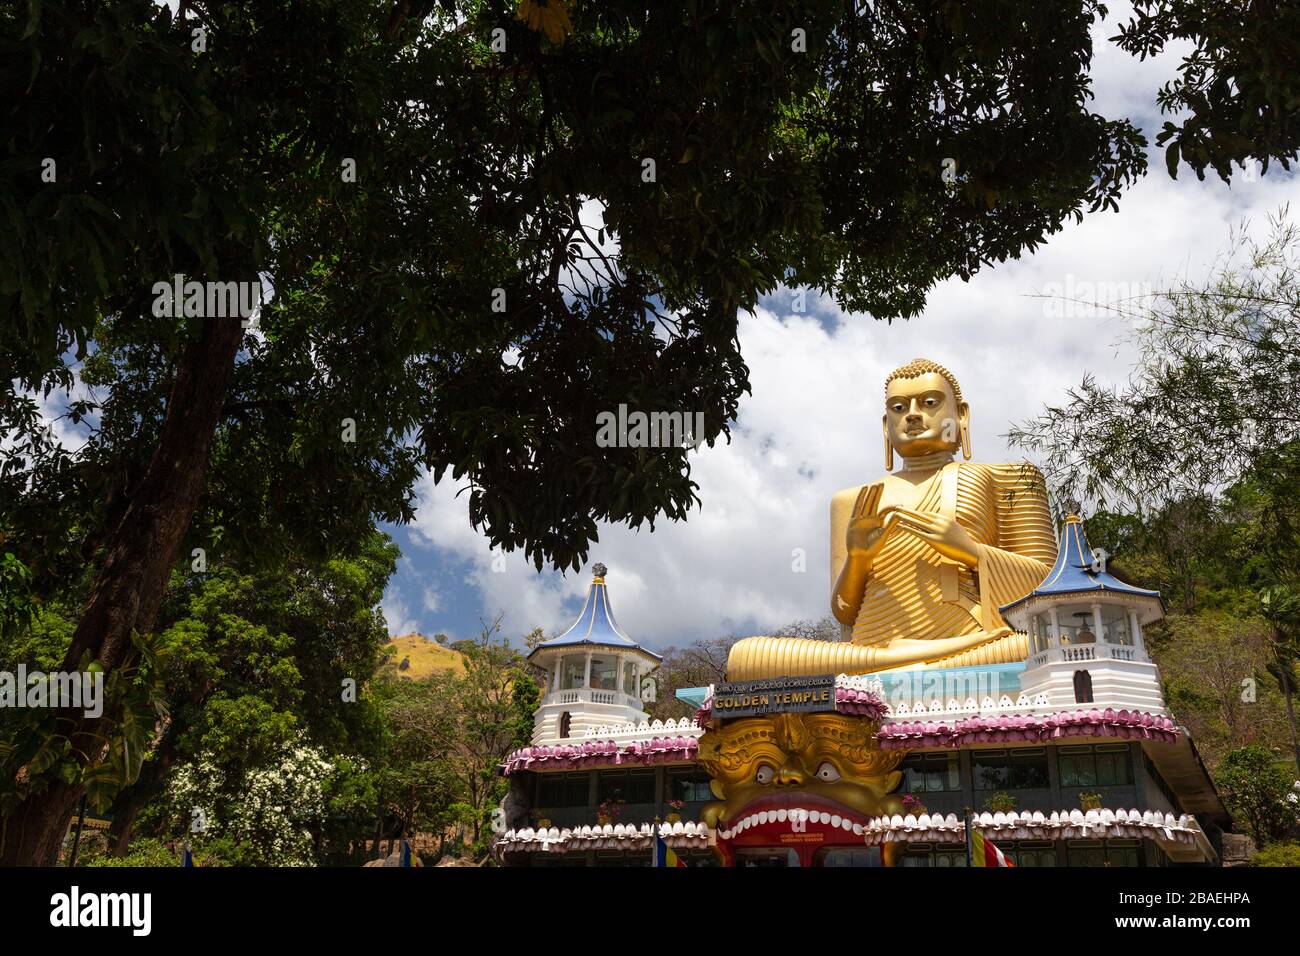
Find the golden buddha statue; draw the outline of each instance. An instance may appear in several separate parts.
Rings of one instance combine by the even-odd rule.
[[[969,407],[954,376],[939,364],[918,358],[891,373],[886,380],[884,428],[886,475],[874,484],[839,491],[831,501],[832,613],[850,633],[850,641],[830,642],[799,638],[753,637],[739,641],[729,653],[728,680],[833,673],[851,674],[920,667],[1010,663],[1027,657],[1027,638],[1006,626],[997,609],[1027,594],[1044,579],[1056,556],[1056,543],[1041,472],[1029,464],[983,464],[970,462]],[[901,470],[893,473],[895,452],[904,460]],[[954,460],[959,447],[965,461]]]

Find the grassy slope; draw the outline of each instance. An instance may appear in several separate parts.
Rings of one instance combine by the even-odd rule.
[[[463,659],[461,654],[417,633],[413,633],[391,639],[385,649],[388,653],[387,661],[380,668],[381,672],[411,679],[422,679],[434,673],[454,669],[463,669]],[[398,666],[404,658],[409,658],[410,666],[405,670],[399,670]]]

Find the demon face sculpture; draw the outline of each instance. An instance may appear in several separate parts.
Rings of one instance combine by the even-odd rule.
[[[729,829],[744,817],[764,811],[775,812],[797,808],[817,810],[860,824],[874,817],[902,812],[901,797],[891,795],[903,777],[897,768],[906,754],[902,751],[881,751],[872,734],[873,724],[864,718],[835,713],[785,714],[739,719],[702,735],[698,758],[712,778],[711,789],[719,801],[704,806],[700,819],[709,826]]]

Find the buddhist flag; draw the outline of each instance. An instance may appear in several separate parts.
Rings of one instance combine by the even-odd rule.
[[[972,867],[1015,867],[1014,863],[978,830],[968,829],[970,845],[970,861]]]
[[[654,867],[687,867],[685,861],[678,857],[661,836],[655,836]]]

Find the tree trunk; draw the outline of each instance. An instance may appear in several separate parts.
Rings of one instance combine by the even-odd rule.
[[[108,834],[109,851],[112,856],[120,858],[127,855],[135,821],[140,812],[149,801],[162,791],[167,772],[176,759],[175,743],[178,736],[177,724],[173,723],[168,726],[152,759],[146,762],[136,783],[122,790],[114,801],[110,809],[112,819]]]
[[[156,449],[123,517],[108,539],[107,552],[63,663],[64,671],[76,670],[85,650],[108,672],[130,663],[135,654],[131,633],[150,633],[181,543],[203,489],[211,444],[218,424],[243,332],[240,318],[202,318],[199,334],[187,350],[175,377]],[[0,865],[50,865],[55,862],[69,819],[84,787],[54,779],[44,792],[25,798],[4,821],[0,834]],[[107,713],[94,720],[72,711],[63,722],[77,759],[82,765],[101,756],[114,719]]]
[[[1293,748],[1293,752],[1298,774],[1300,774],[1300,734],[1298,734],[1296,717],[1293,704],[1292,671],[1288,665],[1287,659],[1280,650],[1280,637],[1275,637],[1274,651],[1285,702]]]

